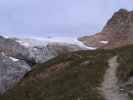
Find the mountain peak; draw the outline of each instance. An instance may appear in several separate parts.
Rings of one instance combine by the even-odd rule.
[[[128,24],[132,23],[129,21],[133,18],[129,16],[132,15],[129,13],[132,13],[124,9],[120,9],[120,10],[114,13],[112,17],[107,23],[103,29],[102,32],[106,32],[117,33],[127,33],[128,32],[128,28],[131,26]]]
[[[130,12],[126,9],[122,8],[121,9],[120,8],[118,12],[125,13]]]
[[[113,14],[113,16],[109,19],[107,23],[104,27],[102,31],[92,36],[84,38],[84,37],[79,39],[84,43],[89,46],[89,45],[99,48],[97,47],[104,48],[111,48],[118,47],[126,45],[133,44],[133,11],[129,11],[125,9],[121,9],[119,10]],[[109,41],[108,44],[104,44],[99,41]]]

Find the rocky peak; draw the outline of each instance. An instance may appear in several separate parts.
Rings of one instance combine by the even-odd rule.
[[[104,32],[115,33],[131,33],[132,32],[133,34],[133,30],[129,30],[132,28],[133,28],[133,25],[131,28],[131,24],[133,24],[133,20],[132,22],[133,18],[133,14],[131,10],[131,12],[124,9],[121,9],[115,13],[114,14],[110,20],[109,20],[105,26],[102,31],[102,32],[106,33]]]
[[[111,18],[104,27],[102,31],[92,36],[84,37],[80,38],[81,41],[85,44],[89,46],[91,45],[92,46],[99,48],[111,48],[123,46],[133,44],[133,11],[129,11],[124,9],[121,9],[116,12],[115,12]],[[108,44],[101,43],[100,41],[108,41]]]

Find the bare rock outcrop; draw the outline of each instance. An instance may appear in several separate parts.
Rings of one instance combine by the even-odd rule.
[[[4,55],[4,53],[0,54],[0,94],[6,93],[5,92],[9,89],[10,89],[15,85],[23,78],[25,74],[31,70],[31,68],[25,61],[17,59],[13,57],[9,57]]]

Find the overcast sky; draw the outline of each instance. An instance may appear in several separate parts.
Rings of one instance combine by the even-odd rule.
[[[133,0],[0,0],[0,30],[1,34],[6,34],[16,36],[14,35],[23,36],[41,36],[39,37],[48,36],[81,36],[87,34],[93,34],[99,31],[100,31],[107,21],[112,15],[114,12],[121,8],[125,8],[131,10],[133,9]]]

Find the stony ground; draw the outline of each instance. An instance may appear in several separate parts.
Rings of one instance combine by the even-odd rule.
[[[104,93],[102,93],[106,100],[129,100],[128,96],[125,92],[125,95],[124,93],[120,93],[120,88],[117,83],[118,83],[118,78],[116,76],[116,72],[117,68],[119,65],[119,63],[117,61],[117,56],[115,56],[111,58],[108,60],[109,67],[106,71],[105,75],[104,76],[104,81],[102,83],[102,92]]]

